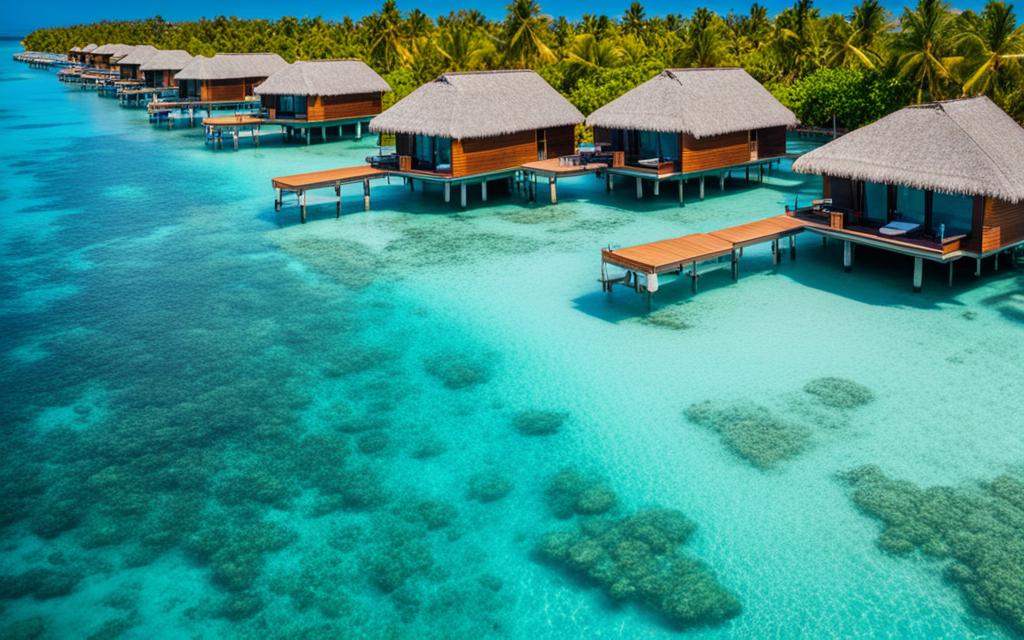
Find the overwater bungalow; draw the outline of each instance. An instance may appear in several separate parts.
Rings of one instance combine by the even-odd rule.
[[[273,74],[287,67],[288,63],[278,55],[273,53],[257,53],[253,54],[217,54],[212,57],[196,56],[175,75],[179,89],[179,98],[186,100],[196,100],[202,102],[219,102],[240,101],[251,97],[256,86]]]
[[[89,43],[83,47],[72,47],[69,51],[68,58],[70,62],[84,65],[87,61],[87,55],[97,48],[97,45],[93,43]]]
[[[595,142],[613,153],[613,162],[608,171],[609,189],[613,175],[635,176],[638,197],[642,196],[643,180],[652,181],[656,189],[660,181],[678,180],[680,201],[683,196],[683,182],[690,177],[698,178],[703,199],[705,175],[718,176],[722,189],[728,171],[742,169],[747,179],[753,166],[763,173],[765,167],[786,154],[786,130],[797,126],[797,118],[742,68],[710,68],[706,69],[668,69],[587,116],[587,124],[594,127]]]
[[[143,82],[146,87],[154,88],[169,87],[177,87],[178,85],[175,75],[189,64],[194,57],[184,50],[158,50],[155,54],[140,65],[140,70],[143,75]]]
[[[110,70],[117,70],[119,60],[129,54],[134,49],[134,45],[114,44],[107,44],[96,48],[88,55],[89,59],[89,65],[97,69]]]
[[[575,151],[575,126],[583,122],[583,115],[535,72],[527,70],[448,73],[420,87],[370,122],[370,131],[395,137],[395,153],[392,157],[383,159],[381,166],[388,166],[391,174],[403,176],[412,186],[417,182],[443,184],[446,202],[450,200],[450,188],[454,183],[461,187],[461,205],[466,206],[466,186],[470,183],[480,183],[482,199],[487,198],[487,181],[495,179],[511,179],[524,163],[570,155]]]
[[[318,61],[298,61],[272,74],[254,90],[254,94],[260,97],[265,115],[264,124],[280,124],[285,135],[289,140],[297,137],[309,144],[312,130],[318,132],[324,141],[330,133],[341,137],[343,127],[351,127],[357,139],[361,137],[364,125],[382,111],[382,95],[392,89],[387,82],[361,60],[322,60]]]
[[[852,268],[854,245],[869,246],[914,257],[914,290],[920,290],[924,260],[949,264],[950,283],[953,275],[952,263],[963,257],[976,259],[975,275],[980,275],[982,259],[991,256],[996,269],[1000,253],[1024,244],[1024,129],[985,96],[908,107],[809,152],[794,162],[794,171],[823,175],[823,199],[816,207],[799,209],[795,215],[809,223],[807,229],[844,242],[844,267]]]
[[[117,61],[117,65],[120,72],[120,79],[124,81],[143,81],[144,77],[140,66],[158,53],[158,49],[149,45],[137,45],[128,53]]]

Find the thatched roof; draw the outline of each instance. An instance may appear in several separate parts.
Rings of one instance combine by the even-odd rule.
[[[796,127],[797,118],[742,68],[708,68],[703,69],[669,69],[596,110],[587,119],[587,125],[609,128],[685,133],[700,138],[739,131],[777,126]]]
[[[154,56],[159,50],[153,46],[147,45],[139,45],[132,48],[131,52],[124,56],[118,61],[119,65],[134,65],[139,66]]]
[[[317,61],[298,61],[268,77],[254,92],[259,95],[335,96],[372,93],[382,93],[392,90],[387,82],[372,69],[360,60],[321,60]]]
[[[118,44],[106,44],[96,48],[91,53],[94,55],[110,55],[112,61],[119,59],[131,52],[134,47],[135,46],[116,43]]]
[[[793,166],[796,171],[953,193],[994,197],[1014,203],[1024,201],[1024,129],[985,96],[908,107],[845,135],[796,159]]]
[[[81,48],[81,51],[86,53],[90,53],[94,51],[97,47],[97,45],[93,43],[90,43],[85,46]]]
[[[374,132],[421,134],[459,139],[487,137],[541,128],[579,124],[584,120],[583,115],[540,76],[531,70],[448,73],[420,87],[370,122],[369,129]]]
[[[265,78],[288,66],[287,62],[277,54],[271,53],[254,53],[250,54],[217,54],[210,58],[203,56],[197,56],[176,74],[176,80],[223,80],[249,78]]]
[[[78,52],[82,51],[82,48],[77,46],[73,47],[68,51],[73,52]]]
[[[179,71],[191,62],[193,58],[189,53],[183,50],[159,50],[154,56],[150,58],[141,65],[139,70],[146,71]]]

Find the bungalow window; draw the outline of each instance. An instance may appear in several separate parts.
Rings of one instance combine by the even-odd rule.
[[[925,219],[925,191],[900,185],[902,186],[898,186],[896,211],[899,215],[901,220],[923,224]]]
[[[932,224],[937,235],[939,233],[940,225],[944,225],[944,236],[970,233],[972,227],[973,205],[973,197],[939,192],[934,192],[932,207]]]
[[[279,97],[278,116],[285,116],[297,118],[305,118],[307,113],[307,102],[305,96],[296,96],[286,95]]]
[[[451,138],[421,135],[416,135],[415,139],[413,156],[415,169],[434,171],[446,171],[451,169]]]
[[[888,190],[887,185],[868,181],[865,185],[865,209],[866,219],[883,224],[887,223],[888,203]]]

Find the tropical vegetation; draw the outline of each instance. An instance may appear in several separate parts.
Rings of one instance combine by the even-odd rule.
[[[906,104],[985,94],[1019,120],[1024,121],[1024,25],[1019,24],[1012,4],[992,0],[980,11],[955,11],[942,0],[921,0],[894,17],[876,0],[863,0],[847,14],[824,15],[810,0],[800,0],[773,17],[756,2],[747,13],[720,15],[702,6],[689,15],[650,15],[639,1],[631,3],[619,17],[585,14],[577,21],[545,14],[536,0],[511,0],[503,20],[489,20],[477,10],[459,10],[433,19],[418,9],[402,12],[393,0],[386,0],[379,10],[358,20],[284,17],[270,21],[220,17],[173,24],[158,17],[139,21],[106,22],[33,31],[23,42],[29,50],[63,51],[92,42],[146,43],[206,55],[222,52],[274,51],[289,60],[360,57],[384,74],[396,91],[388,99],[394,101],[443,72],[506,68],[534,68],[586,114],[668,67],[741,66],[763,83],[810,125],[858,127]]]

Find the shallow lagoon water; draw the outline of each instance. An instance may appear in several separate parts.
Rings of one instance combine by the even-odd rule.
[[[887,556],[876,544],[881,525],[857,510],[838,474],[866,463],[921,485],[966,485],[1018,470],[1024,461],[1021,379],[1024,276],[1009,268],[973,281],[966,265],[948,290],[943,269],[926,269],[924,293],[910,293],[910,262],[862,251],[852,274],[842,273],[840,248],[801,236],[796,260],[773,269],[766,246],[747,251],[737,285],[722,272],[709,275],[695,298],[684,283],[663,287],[649,316],[642,298],[621,288],[608,298],[598,287],[598,249],[719,228],[779,213],[785,203],[812,198],[819,183],[781,167],[762,185],[711,188],[701,203],[692,184],[680,209],[673,188],[637,203],[630,183],[607,195],[594,177],[561,182],[555,208],[496,193],[484,207],[475,188],[466,212],[443,204],[440,192],[374,183],[372,211],[362,213],[360,188],[346,190],[341,220],[325,197],[302,226],[292,203],[273,213],[270,176],[356,163],[375,149],[372,138],[304,147],[283,145],[268,135],[261,149],[211,151],[197,129],[170,131],[148,125],[145,116],[12,62],[6,49],[1,59],[5,177],[0,187],[0,297],[5,496],[1,575],[42,568],[72,584],[0,601],[4,626],[40,616],[49,637],[112,636],[388,637],[1009,637],[1010,631],[972,612],[933,560]],[[548,477],[569,466],[600,477],[617,493],[619,514],[650,506],[678,509],[697,526],[683,551],[706,564],[742,605],[742,613],[721,624],[677,630],[643,605],[610,603],[597,588],[539,559],[533,550],[544,534],[574,525],[551,514],[543,495]],[[716,433],[683,417],[688,406],[705,401],[753,403],[810,429],[800,453],[762,470],[731,451]],[[875,399],[855,409],[826,408],[802,389],[809,381],[826,376],[846,377],[870,388]],[[469,487],[483,473],[512,487],[505,496],[481,501]],[[525,411],[565,417],[529,436],[516,420]]]

